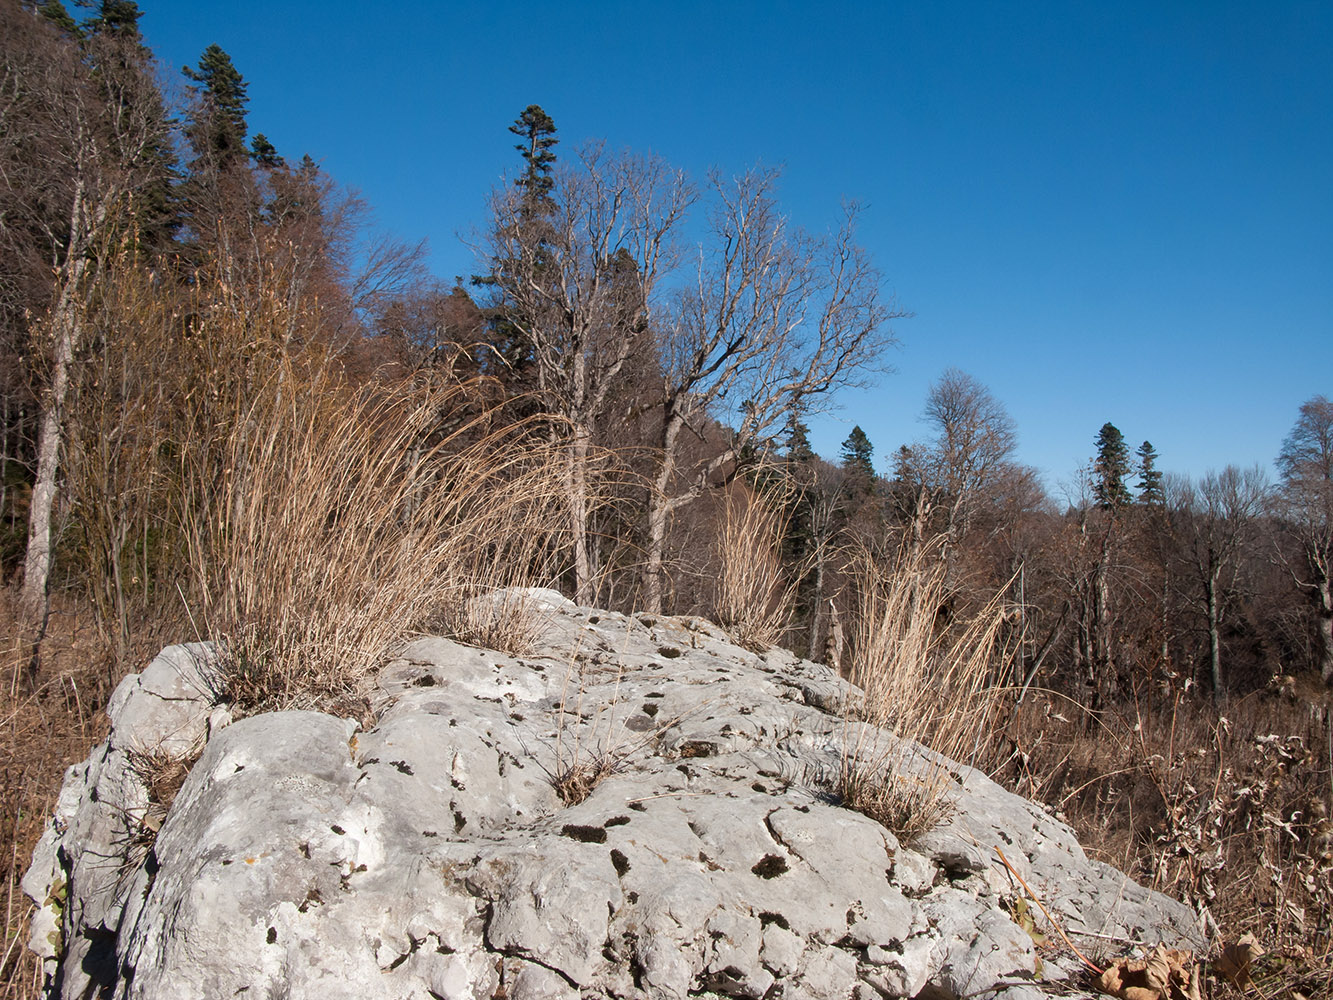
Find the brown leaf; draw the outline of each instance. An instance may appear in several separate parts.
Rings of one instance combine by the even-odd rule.
[[[1242,988],[1248,986],[1251,980],[1250,971],[1253,962],[1264,955],[1264,951],[1252,933],[1247,933],[1234,943],[1224,947],[1221,953],[1214,963],[1214,967],[1236,986]]]
[[[1159,947],[1145,960],[1122,959],[1106,969],[1093,985],[1103,993],[1126,1000],[1199,1000],[1197,977],[1193,973],[1193,956],[1190,952]]]

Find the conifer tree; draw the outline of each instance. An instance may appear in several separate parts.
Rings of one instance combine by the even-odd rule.
[[[1136,451],[1139,461],[1138,502],[1147,506],[1160,507],[1165,501],[1162,483],[1162,473],[1156,468],[1157,453],[1149,441],[1144,441]]]
[[[797,466],[809,462],[814,456],[808,437],[808,428],[800,418],[800,414],[795,412],[791,416],[788,423],[788,431],[785,443],[785,456],[788,466]]]
[[[132,0],[102,0],[99,13],[85,24],[84,28],[90,32],[128,40],[139,46],[144,46],[138,22],[142,15],[137,3]]]
[[[555,210],[553,168],[557,158],[552,149],[558,142],[555,123],[540,106],[533,104],[524,109],[508,130],[523,140],[514,146],[525,162],[524,172],[513,182],[522,193],[518,219],[524,227],[537,227],[536,254],[544,257],[544,237],[549,234],[548,218]],[[492,370],[518,394],[526,390],[532,367],[531,344],[502,304],[487,310],[488,342],[479,362],[483,370]],[[513,269],[512,261],[496,261],[493,274],[473,277],[473,285],[493,287],[496,291],[498,300],[503,303],[508,275]]]
[[[269,169],[278,169],[285,166],[285,161],[271,142],[263,133],[258,133],[252,138],[250,155],[257,166]]]
[[[1104,510],[1115,511],[1129,504],[1131,497],[1125,481],[1130,472],[1129,453],[1122,434],[1112,423],[1108,422],[1100,430],[1096,440],[1097,454],[1093,469],[1093,491],[1098,507]]]
[[[871,492],[876,477],[872,460],[873,446],[864,431],[857,425],[841,445],[841,459],[843,469],[847,476],[847,483],[850,491],[859,492]]]
[[[80,38],[82,33],[80,28],[64,6],[61,0],[44,0],[34,8],[40,16],[56,26],[66,35],[72,38]]]
[[[192,83],[190,89],[202,100],[199,112],[187,125],[186,134],[196,154],[192,168],[197,169],[200,163],[207,163],[220,172],[245,163],[247,152],[245,146],[247,131],[246,121],[247,85],[228,54],[218,45],[212,44],[204,51],[196,68],[185,67],[183,73]]]
[[[525,193],[525,208],[534,215],[549,214],[555,207],[551,197],[554,184],[552,169],[557,157],[550,149],[560,141],[555,136],[557,130],[554,121],[540,106],[534,104],[527,107],[510,128],[511,133],[523,139],[514,148],[519,151],[526,163],[526,170],[514,183]]]

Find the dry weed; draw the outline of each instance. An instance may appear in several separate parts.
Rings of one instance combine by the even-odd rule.
[[[310,377],[282,364],[235,421],[224,445],[220,477],[201,469],[189,516],[192,563],[210,637],[221,639],[228,662],[229,696],[243,704],[283,706],[342,697],[407,634],[434,622],[465,618],[472,597],[498,583],[544,582],[560,529],[563,492],[557,458],[522,422],[507,421],[478,384],[448,377],[428,387],[412,384],[346,391],[325,373]]]
[[[782,561],[782,540],[787,526],[782,497],[774,492],[741,489],[728,497],[718,543],[720,569],[714,592],[713,617],[741,645],[754,649],[768,648],[778,643],[786,631],[794,601],[795,582],[785,582]]]
[[[856,592],[850,644],[850,679],[865,693],[857,711],[867,725],[848,723],[834,792],[842,802],[875,818],[906,839],[918,836],[944,819],[951,807],[947,792],[955,778],[948,765],[933,754],[966,764],[974,763],[995,725],[1007,655],[1001,640],[1005,608],[999,593],[967,621],[946,623],[938,612],[947,605],[944,565],[934,544],[917,551],[899,550],[887,559],[863,547],[851,560]],[[935,753],[921,753],[918,744]]]
[[[41,995],[42,965],[26,947],[32,907],[19,885],[57,798],[64,768],[87,755],[89,748],[105,736],[106,721],[102,712],[106,675],[104,662],[111,652],[94,655],[102,644],[92,624],[67,613],[58,597],[43,649],[42,672],[33,688],[27,688],[22,680],[28,658],[12,613],[13,590],[0,587],[0,729],[0,844],[4,844],[0,867],[4,874],[4,939],[0,959],[0,1000],[35,1000]]]
[[[1225,956],[1250,934],[1263,953],[1248,973],[1254,980],[1243,988],[1226,981],[1225,961],[1213,969],[1206,995],[1221,997],[1333,996],[1333,842],[1328,816],[1333,757],[1328,709],[1270,693],[1234,701],[1221,716],[1211,701],[1182,695],[1160,711],[1128,710],[1088,719],[1074,714],[1072,705],[1043,692],[1035,704],[1025,704],[1007,731],[1013,749],[996,774],[1012,786],[1050,804],[1074,827],[1087,850],[1153,887],[1191,904]]]

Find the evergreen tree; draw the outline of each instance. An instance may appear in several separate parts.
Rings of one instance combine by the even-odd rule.
[[[523,193],[520,217],[524,226],[545,226],[543,220],[555,210],[552,170],[556,157],[551,148],[558,143],[555,123],[539,105],[528,105],[508,130],[524,140],[514,146],[524,159],[526,168],[514,183]],[[524,392],[531,375],[531,344],[502,305],[512,261],[498,261],[492,275],[474,276],[472,284],[494,288],[496,304],[487,310],[488,341],[478,360],[481,368],[495,373],[511,386],[516,394]],[[537,231],[544,239],[549,229]]]
[[[102,0],[97,14],[87,20],[81,28],[85,53],[107,109],[108,120],[152,121],[151,140],[144,145],[133,166],[150,179],[137,191],[133,209],[139,245],[154,253],[169,252],[180,223],[175,183],[179,177],[179,166],[172,140],[173,126],[152,67],[152,54],[143,39],[138,23],[143,14],[134,0]]]
[[[1100,430],[1096,440],[1097,454],[1093,468],[1093,490],[1098,508],[1115,512],[1130,502],[1131,497],[1125,481],[1130,472],[1129,453],[1122,434],[1112,423],[1108,422]]]
[[[1144,505],[1160,507],[1165,501],[1162,484],[1162,474],[1156,467],[1157,453],[1149,441],[1144,441],[1136,451],[1139,460],[1138,501]]]
[[[557,158],[550,149],[560,141],[554,136],[557,130],[552,118],[539,106],[534,104],[528,106],[510,128],[510,132],[524,140],[513,147],[519,151],[526,163],[526,170],[515,182],[525,193],[526,208],[534,215],[549,214],[555,207],[551,195],[553,188],[552,168]]]
[[[795,412],[789,418],[786,439],[784,443],[785,459],[789,466],[799,466],[807,463],[815,456],[808,440],[808,428],[800,418],[800,414]]]
[[[146,53],[138,23],[143,14],[134,0],[103,0],[98,14],[84,24],[84,28],[91,33],[100,34],[128,41],[143,48]]]
[[[848,488],[853,491],[870,492],[876,479],[872,460],[873,446],[865,433],[858,425],[854,427],[841,446],[841,456],[842,466],[847,476]]]
[[[35,9],[40,16],[60,29],[62,33],[72,38],[79,38],[82,34],[81,30],[60,0],[43,0]]]
[[[263,133],[258,133],[253,138],[251,145],[250,155],[257,166],[272,170],[285,166],[285,161],[271,142]]]
[[[190,89],[200,98],[200,107],[186,128],[186,134],[196,155],[195,170],[202,164],[208,164],[218,171],[226,171],[245,162],[247,129],[246,122],[247,86],[228,54],[214,43],[203,52],[197,68],[184,67],[183,73],[192,83]]]

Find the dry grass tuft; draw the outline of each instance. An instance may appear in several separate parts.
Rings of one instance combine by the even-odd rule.
[[[229,697],[246,706],[285,707],[345,698],[402,637],[436,622],[466,632],[471,600],[497,583],[544,582],[562,523],[563,492],[557,456],[522,421],[510,421],[504,409],[488,400],[484,383],[445,377],[426,387],[417,382],[347,391],[325,372],[310,376],[282,363],[233,422],[219,461],[199,469],[187,517],[192,566],[209,636],[222,640]]]
[[[1001,640],[1005,609],[1000,593],[964,621],[948,620],[949,595],[945,585],[945,567],[936,544],[914,552],[903,548],[887,558],[863,548],[851,560],[856,596],[850,633],[850,679],[865,693],[858,712],[861,724],[848,719],[842,758],[832,791],[845,804],[869,815],[909,841],[945,819],[951,807],[947,793],[956,776],[938,755],[967,765],[974,762],[996,724],[1002,696],[997,680],[1003,677],[1008,656]],[[935,753],[922,753],[917,744]]]
[[[551,625],[551,611],[523,585],[522,578],[532,579],[526,564],[516,569],[512,567],[495,567],[491,577],[496,580],[495,587],[478,585],[470,597],[460,593],[458,600],[452,601],[438,622],[439,631],[460,642],[486,649],[502,651],[514,656],[530,655]],[[546,553],[533,553],[534,560],[544,557]],[[504,582],[505,578],[516,578],[513,584]]]
[[[844,753],[831,790],[841,804],[873,819],[891,831],[903,842],[909,843],[949,818],[953,805],[945,792],[953,776],[941,762],[920,758],[914,768],[902,755],[911,752],[899,743],[890,748],[876,745],[864,757],[857,751]]]
[[[777,644],[786,632],[795,595],[795,582],[784,583],[782,541],[787,527],[782,497],[774,492],[739,489],[727,499],[718,544],[720,571],[716,584],[712,611],[714,619],[740,644],[752,649],[764,649]]]

